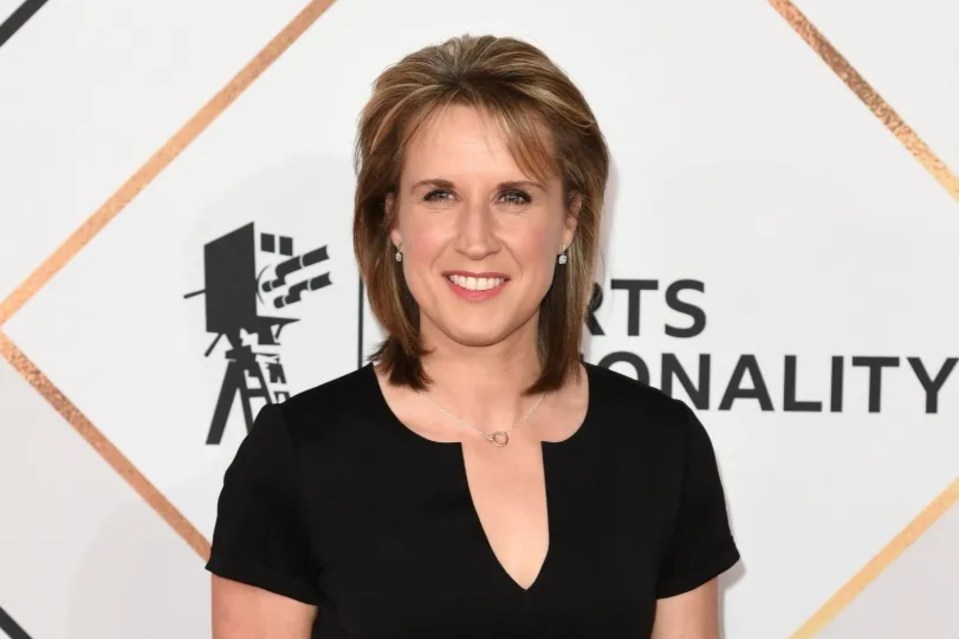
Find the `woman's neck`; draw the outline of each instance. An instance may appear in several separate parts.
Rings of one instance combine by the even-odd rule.
[[[433,351],[422,357],[424,369],[433,382],[428,391],[435,402],[464,421],[478,425],[507,427],[522,417],[539,397],[524,397],[521,392],[538,378],[541,368],[537,347],[537,336],[535,330],[536,322],[529,322],[499,343],[482,346],[471,346],[456,342],[445,335],[435,336],[429,331],[423,335],[424,345]]]

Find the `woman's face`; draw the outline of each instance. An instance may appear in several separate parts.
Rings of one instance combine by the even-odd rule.
[[[572,241],[580,200],[577,196],[566,206],[558,175],[543,183],[521,171],[511,156],[497,126],[474,108],[457,105],[448,108],[414,135],[407,149],[397,194],[387,195],[386,208],[399,207],[391,238],[393,245],[401,247],[404,278],[421,311],[420,328],[428,346],[447,339],[466,346],[486,346],[528,334],[535,336],[538,307],[549,288],[557,264],[557,255]]]

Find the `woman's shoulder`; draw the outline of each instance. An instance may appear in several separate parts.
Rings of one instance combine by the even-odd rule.
[[[690,407],[684,402],[642,381],[602,366],[591,364],[585,364],[590,370],[590,411],[604,431],[613,436],[608,441],[621,443],[628,448],[634,448],[629,444],[637,444],[643,449],[663,454],[667,451],[681,452],[687,444],[690,437],[690,430],[700,426]]]
[[[685,420],[687,408],[685,403],[652,386],[647,383],[603,366],[583,362],[590,372],[591,392],[594,397],[599,409],[623,417],[642,417],[655,422]]]
[[[625,455],[628,460],[635,461],[638,453],[648,471],[662,470],[675,480],[683,475],[683,469],[691,465],[708,469],[716,466],[714,449],[708,432],[693,409],[685,402],[643,382],[610,369],[594,366],[591,370],[591,382],[595,381],[596,394],[591,394],[590,402],[597,401],[596,424],[606,436],[601,438],[610,456]]]
[[[369,364],[365,366],[346,372],[293,395],[278,405],[279,411],[294,440],[300,440],[305,437],[317,437],[335,433],[339,427],[355,424],[358,420],[362,421],[363,411],[369,409],[375,397],[371,392],[377,388],[371,384],[373,374]]]

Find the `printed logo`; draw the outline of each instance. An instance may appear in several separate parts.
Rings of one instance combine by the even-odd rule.
[[[254,224],[250,223],[204,245],[204,289],[185,294],[185,300],[203,294],[205,298],[206,331],[216,336],[203,356],[208,357],[224,336],[228,342],[224,355],[227,361],[221,388],[214,408],[206,444],[220,444],[234,400],[238,395],[248,432],[252,428],[254,416],[251,400],[258,397],[268,403],[280,403],[290,396],[281,359],[281,334],[286,326],[300,320],[288,315],[288,308],[301,301],[305,294],[331,285],[329,272],[317,273],[328,258],[326,244],[295,256],[291,237],[260,233],[258,248]],[[257,272],[258,253],[265,265]]]
[[[856,401],[867,398],[866,406],[856,405],[853,410],[879,413],[883,404],[883,380],[906,373],[904,360],[924,398],[923,409],[926,414],[936,414],[939,410],[941,391],[959,361],[959,356],[943,357],[938,368],[919,356],[875,355],[834,355],[805,363],[804,367],[812,371],[811,377],[828,380],[828,391],[821,396],[799,399],[799,357],[795,354],[757,356],[754,352],[738,355],[729,378],[719,379],[714,361],[732,356],[727,351],[717,355],[707,352],[698,354],[696,367],[681,362],[677,354],[669,352],[651,353],[639,347],[641,321],[651,305],[658,304],[687,319],[679,325],[667,323],[660,330],[670,338],[691,339],[702,335],[707,327],[707,314],[697,294],[705,294],[705,282],[692,279],[682,279],[667,283],[658,280],[615,278],[610,281],[610,293],[625,294],[625,304],[618,307],[625,317],[615,318],[607,314],[604,318],[626,326],[626,336],[615,341],[617,349],[602,356],[597,364],[609,368],[617,365],[633,372],[634,377],[647,384],[653,384],[671,396],[676,382],[680,384],[695,408],[702,410],[732,411],[734,405],[755,402],[762,411],[774,411],[778,405],[783,412],[839,413],[848,410],[845,401],[848,386],[856,384]],[[594,315],[603,303],[604,292],[600,284],[595,284],[587,324],[594,345],[601,344],[608,333]],[[772,390],[767,380],[773,378],[767,369],[771,366],[781,366],[782,388]],[[718,385],[721,394],[717,404],[714,390]],[[659,374],[658,385],[653,373],[657,367]],[[660,328],[646,326],[644,332]]]

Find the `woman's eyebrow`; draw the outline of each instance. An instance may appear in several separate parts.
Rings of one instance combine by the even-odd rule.
[[[538,182],[525,180],[520,180],[518,181],[509,181],[500,183],[497,188],[501,189],[522,188],[536,188],[545,191],[546,187]]]
[[[422,186],[430,186],[435,188],[454,189],[455,185],[452,181],[440,178],[429,178],[417,182],[411,186],[410,190],[412,191]],[[514,180],[499,183],[496,188],[501,190],[515,188],[535,188],[546,191],[546,187],[537,182],[524,180]]]
[[[454,188],[453,182],[444,179],[436,178],[429,178],[415,183],[411,186],[410,191],[414,190],[421,186],[431,186],[437,188],[443,188],[450,189]]]

